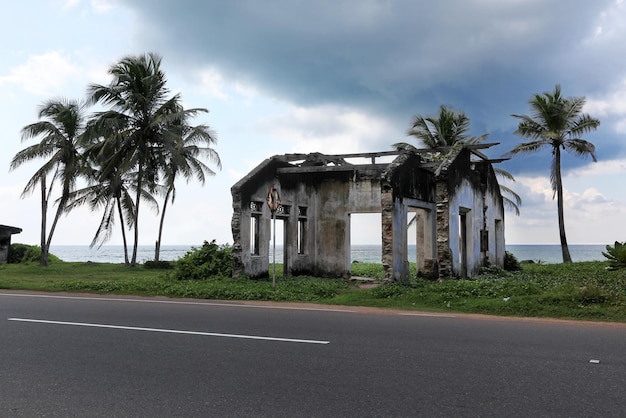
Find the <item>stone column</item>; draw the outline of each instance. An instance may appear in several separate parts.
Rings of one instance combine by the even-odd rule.
[[[393,206],[393,195],[391,189],[383,189],[381,194],[382,214],[381,212],[382,232],[381,240],[382,242],[382,262],[385,275],[385,281],[389,281],[393,280]]]
[[[440,179],[436,185],[436,199],[437,233],[437,253],[439,273],[439,277],[444,277],[449,276],[452,272],[452,256],[449,244],[449,232],[450,214],[448,188],[447,183],[445,179]]]
[[[238,192],[232,191],[233,203],[232,202],[233,212],[231,223],[231,227],[233,238],[233,243],[231,256],[232,258],[232,277],[235,278],[239,277],[244,274],[244,268],[242,258],[241,226],[241,215],[242,211],[241,200],[241,194]]]

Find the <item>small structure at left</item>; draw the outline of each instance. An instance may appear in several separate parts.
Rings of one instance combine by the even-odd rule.
[[[11,236],[22,232],[22,228],[12,227],[13,226],[0,225],[0,263],[6,263],[8,260],[11,247]]]

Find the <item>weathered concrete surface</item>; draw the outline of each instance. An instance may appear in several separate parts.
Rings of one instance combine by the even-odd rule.
[[[417,217],[417,258],[418,274],[433,277],[452,275],[471,276],[487,263],[502,265],[504,252],[504,224],[502,201],[490,161],[471,161],[472,150],[465,147],[448,153],[442,161],[428,161],[417,153],[400,152],[361,154],[327,155],[317,153],[275,156],[266,160],[231,188],[234,206],[232,219],[234,276],[264,277],[268,275],[273,216],[283,224],[284,248],[283,268],[286,275],[310,275],[336,277],[350,277],[350,215],[354,213],[381,213],[382,262],[387,280],[404,281],[409,278],[407,223],[410,215]],[[280,192],[281,210],[272,214],[266,202],[268,192],[273,186]],[[392,154],[397,156],[390,164],[375,164],[375,158]],[[372,161],[365,164],[349,163],[350,158],[367,157]]]
[[[11,246],[11,236],[22,232],[22,228],[12,227],[13,226],[0,225],[0,263],[7,263]]]

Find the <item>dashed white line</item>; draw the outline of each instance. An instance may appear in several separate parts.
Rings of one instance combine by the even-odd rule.
[[[72,322],[34,319],[19,318],[8,318],[9,321],[59,325],[100,328],[152,332],[193,335],[232,338],[281,342],[302,343],[311,344],[320,344],[325,345],[330,343],[330,341],[299,339],[275,337],[247,335],[206,332],[166,329],[126,326],[103,324]]]

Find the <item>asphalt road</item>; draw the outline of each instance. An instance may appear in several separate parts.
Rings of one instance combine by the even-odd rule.
[[[185,300],[61,295],[0,292],[0,417],[257,417],[479,417],[626,417],[626,325],[596,324],[460,316],[429,316],[358,308],[320,309],[280,305],[247,305]]]

